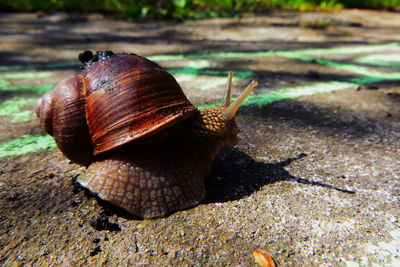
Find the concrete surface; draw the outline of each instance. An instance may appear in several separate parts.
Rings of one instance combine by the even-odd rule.
[[[250,252],[258,247],[268,251],[280,266],[371,266],[400,266],[400,204],[400,86],[400,18],[398,13],[347,10],[334,13],[292,13],[280,12],[237,19],[215,19],[178,23],[161,21],[149,22],[131,22],[108,19],[95,15],[72,22],[52,17],[38,19],[36,14],[0,14],[0,25],[0,264],[6,266],[33,265],[53,265],[78,266],[90,264],[102,266],[128,265],[173,266],[256,266]],[[199,206],[156,220],[139,220],[98,201],[73,183],[86,170],[65,159],[40,127],[32,111],[35,100],[61,78],[78,71],[77,54],[86,49],[136,53],[150,57],[171,70],[180,82],[191,101],[200,106],[211,105],[222,99],[227,70],[236,71],[235,96],[251,78],[259,79],[261,84],[237,115],[240,141],[236,147],[224,149],[214,163],[212,174],[207,179],[207,197]],[[322,29],[301,26],[307,24],[318,25],[319,20],[328,22],[329,26]]]

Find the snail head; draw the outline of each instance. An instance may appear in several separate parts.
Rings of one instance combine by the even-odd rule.
[[[229,72],[228,76],[228,80],[226,89],[226,93],[224,99],[224,104],[221,106],[201,110],[202,119],[205,127],[208,131],[214,134],[214,135],[222,137],[225,141],[227,145],[233,145],[237,142],[237,137],[238,129],[235,122],[234,117],[240,106],[246,98],[259,83],[257,80],[253,80],[246,88],[236,100],[231,103],[231,92],[233,72]]]

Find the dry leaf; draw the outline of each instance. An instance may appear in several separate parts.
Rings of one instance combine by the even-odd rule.
[[[274,261],[270,255],[265,251],[261,249],[256,249],[252,251],[252,253],[257,263],[262,267],[276,267],[276,265]]]

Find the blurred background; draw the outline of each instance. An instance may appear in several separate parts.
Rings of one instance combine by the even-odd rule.
[[[44,0],[3,0],[0,4],[1,11],[11,11],[34,12],[38,11],[49,12],[60,11],[86,13],[89,12],[98,12],[125,18],[158,18],[181,19],[194,19],[216,17],[229,17],[240,16],[247,12],[263,13],[273,9],[281,9],[305,11],[332,11],[339,10],[343,8],[358,8],[396,10],[400,9],[400,0],[365,0],[361,1],[357,0],[309,0],[196,0],[192,1],[186,0],[89,0],[52,0],[48,1]]]

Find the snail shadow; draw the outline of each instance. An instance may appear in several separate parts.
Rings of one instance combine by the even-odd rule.
[[[268,163],[256,162],[248,155],[234,148],[224,148],[216,159],[213,164],[213,170],[206,180],[206,196],[202,203],[226,202],[240,199],[250,195],[265,185],[280,181],[288,181],[323,187],[339,191],[345,193],[354,194],[354,191],[344,189],[331,185],[309,180],[291,175],[284,167],[295,161],[307,156],[306,154],[302,153],[295,157],[276,163]]]

